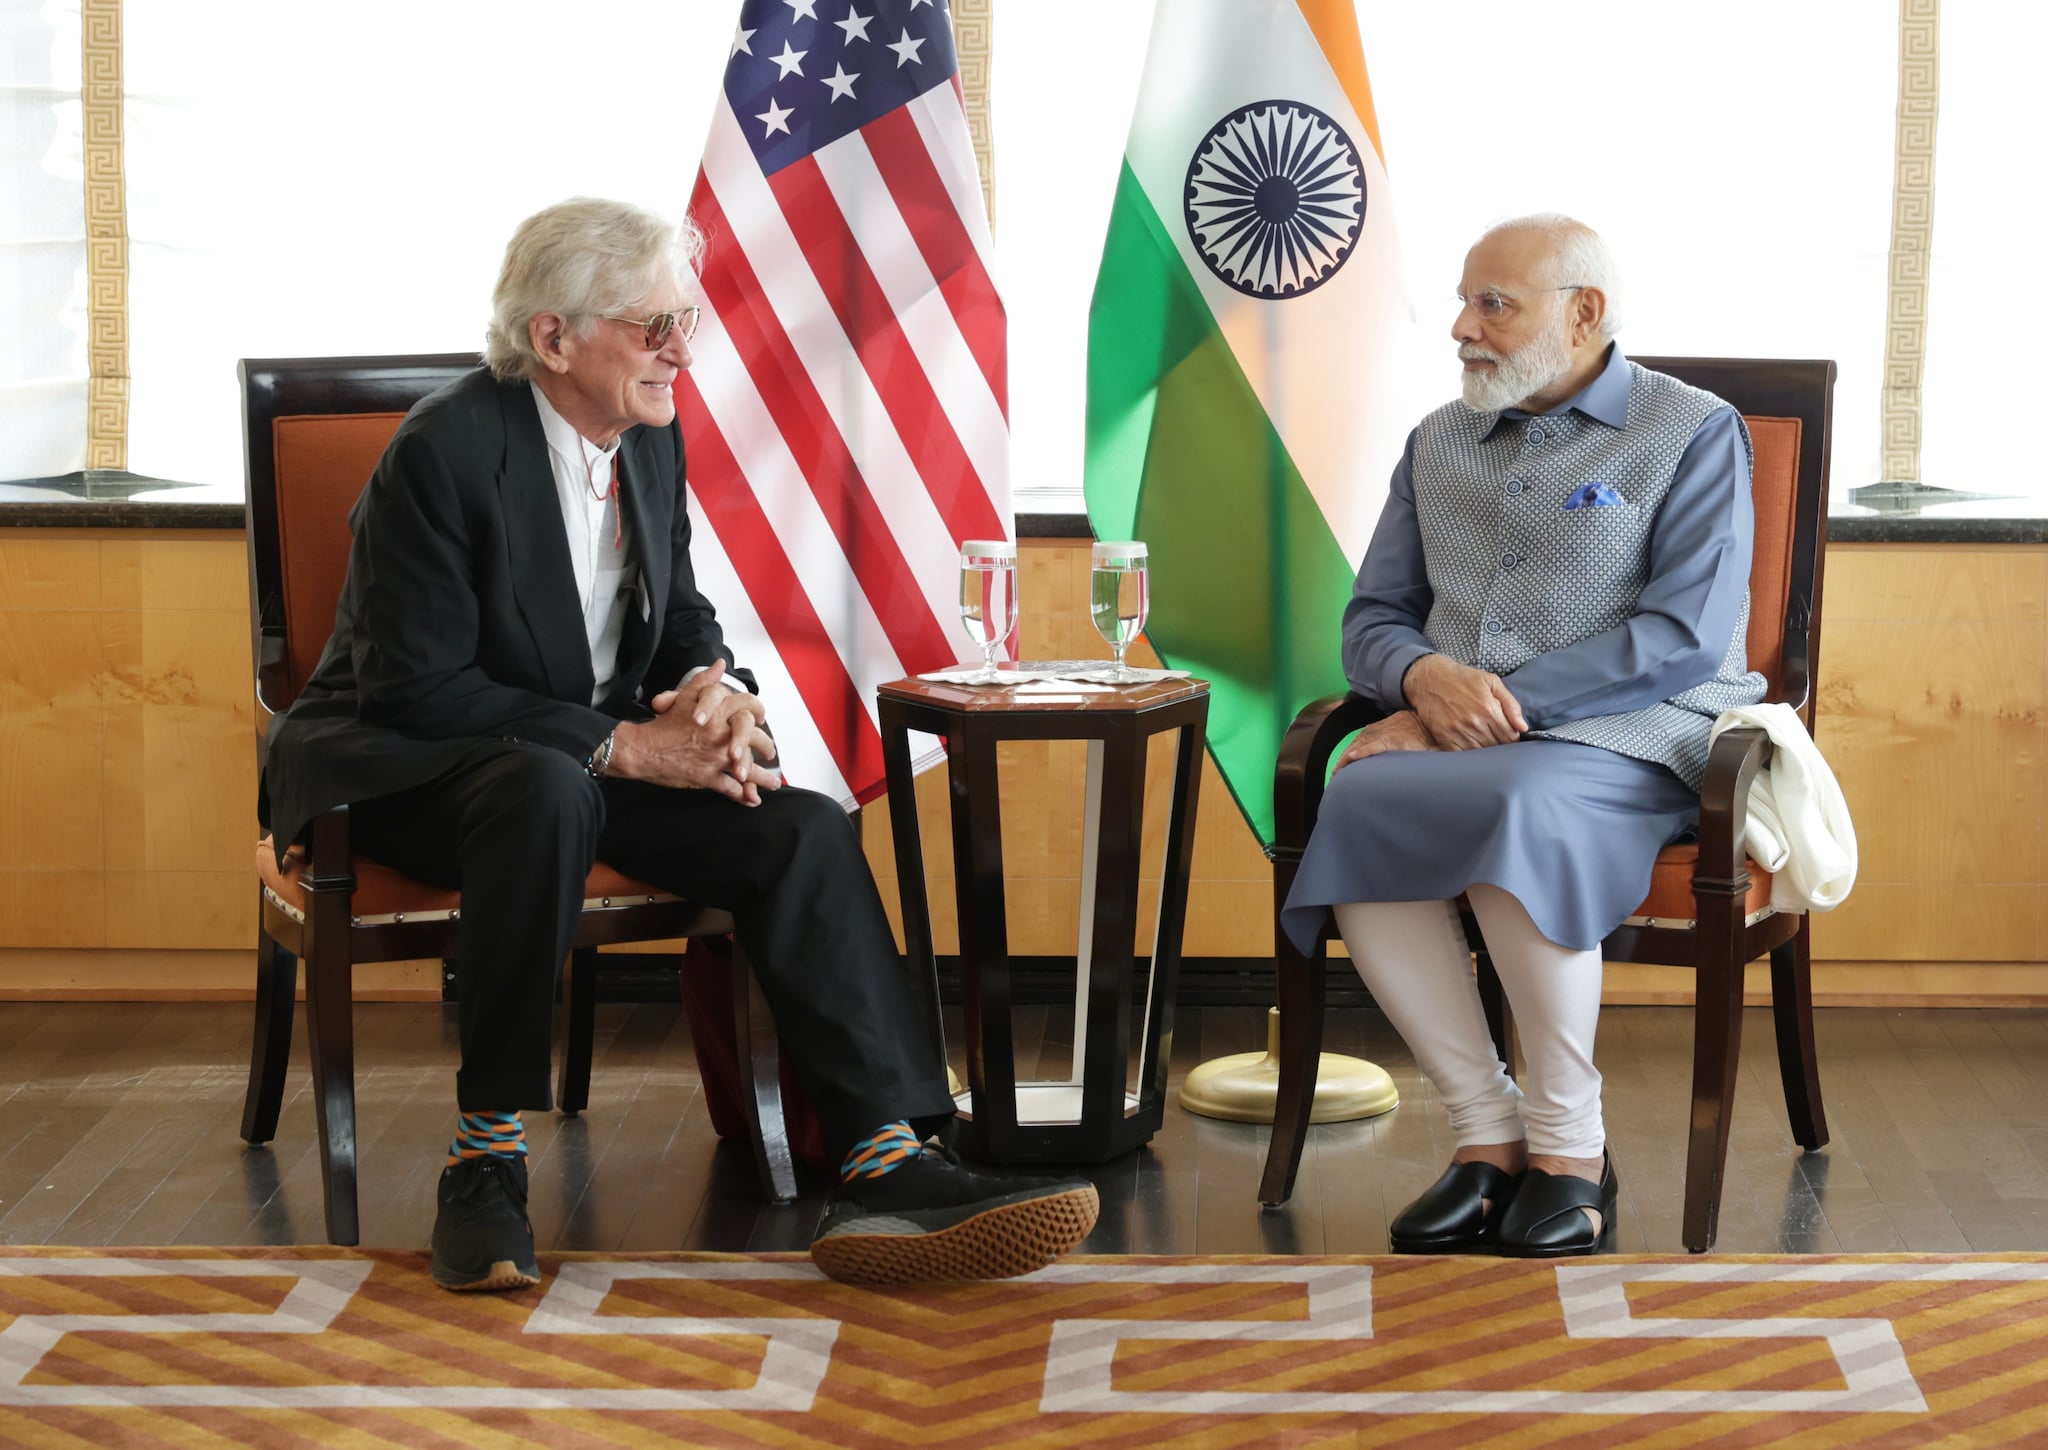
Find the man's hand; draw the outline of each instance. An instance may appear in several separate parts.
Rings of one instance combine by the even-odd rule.
[[[1339,758],[1334,769],[1340,770],[1352,763],[1377,754],[1400,751],[1432,751],[1441,749],[1413,711],[1401,711],[1375,722],[1359,732]]]
[[[746,805],[759,805],[759,791],[781,786],[775,742],[764,730],[765,707],[756,695],[724,687],[722,661],[673,690],[660,692],[649,701],[657,719],[620,724],[608,774],[676,788],[710,789]]]
[[[1499,676],[1457,662],[1439,653],[1421,657],[1406,673],[1401,688],[1424,728],[1442,749],[1461,750],[1514,742],[1530,727],[1518,702]]]

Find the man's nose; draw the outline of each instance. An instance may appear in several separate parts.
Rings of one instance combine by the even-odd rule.
[[[663,346],[657,351],[659,356],[681,370],[687,370],[692,364],[694,356],[688,342],[682,338],[680,328],[671,331]]]
[[[1470,302],[1462,302],[1452,324],[1451,335],[1454,340],[1462,344],[1481,341],[1482,335],[1476,310]]]

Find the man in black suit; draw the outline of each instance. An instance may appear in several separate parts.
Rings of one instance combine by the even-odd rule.
[[[970,1173],[921,1132],[954,1112],[944,1072],[914,1004],[856,834],[834,800],[782,785],[753,677],[737,667],[691,570],[683,449],[672,392],[697,321],[685,280],[700,240],[626,204],[574,199],[522,222],[505,253],[482,368],[423,400],[403,421],[351,515],[353,545],[332,639],[299,700],[273,723],[263,791],[280,852],[324,809],[349,803],[355,848],[418,879],[461,889],[459,1130],[440,1184],[432,1274],[449,1289],[504,1289],[536,1283],[520,1110],[551,1108],[549,1059],[554,991],[593,862],[730,911],[843,1170],[812,1248],[815,1261],[837,1277],[878,1280],[998,1276],[1030,1271],[1070,1248],[1094,1225],[1097,1197],[1086,1182],[996,1179]]]

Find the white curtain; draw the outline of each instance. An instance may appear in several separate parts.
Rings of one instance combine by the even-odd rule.
[[[739,9],[737,0],[624,0],[584,7],[539,0],[365,0],[345,6],[301,6],[266,0],[128,0],[125,6],[132,355],[130,468],[168,478],[239,487],[242,472],[235,365],[238,358],[477,350],[503,246],[516,222],[544,205],[575,194],[621,197],[675,218],[685,209]]]
[[[1724,0],[1709,8],[1608,0],[1537,6],[1514,0],[1435,4],[1358,0],[1360,26],[1424,350],[1417,366],[1436,370],[1443,400],[1456,393],[1449,310],[1467,247],[1491,221],[1534,210],[1567,211],[1600,229],[1616,251],[1626,284],[1624,349],[1642,354],[1833,358],[1839,363],[1833,479],[1838,491],[1876,477],[1892,173],[1897,13],[1893,4]],[[1014,459],[1018,507],[1079,507],[1087,308],[1153,7],[1150,0],[1091,5],[1086,44],[1076,38],[1074,7],[1035,0],[1000,0],[995,17],[996,235],[1011,313]],[[2009,13],[1991,0],[1951,0],[1957,6]],[[2005,51],[2019,67],[2039,48],[2017,44]],[[2032,92],[2022,84],[2006,93],[2014,109]]]
[[[84,467],[86,453],[88,370],[81,88],[81,19],[77,0],[0,0],[0,165],[7,168],[0,186],[0,317],[8,324],[0,329],[0,480],[65,474]]]

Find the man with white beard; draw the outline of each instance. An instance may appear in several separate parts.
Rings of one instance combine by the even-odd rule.
[[[1496,225],[1467,254],[1453,334],[1463,368],[1463,399],[1432,412],[1411,434],[1344,618],[1344,662],[1351,687],[1387,711],[1342,753],[1281,921],[1304,950],[1330,908],[1359,973],[1444,1101],[1458,1144],[1450,1169],[1389,1225],[1395,1251],[1561,1257],[1611,1247],[1617,1193],[1592,1055],[1602,982],[1601,942],[1647,894],[1656,852],[1695,826],[1711,724],[1720,711],[1761,700],[1766,682],[1747,668],[1751,448],[1741,417],[1721,399],[1629,362],[1615,343],[1621,300],[1612,255],[1591,228],[1565,217],[1539,214]],[[1516,1017],[1527,1066],[1520,1086],[1508,1078],[1487,1031],[1455,899],[1467,896]]]

